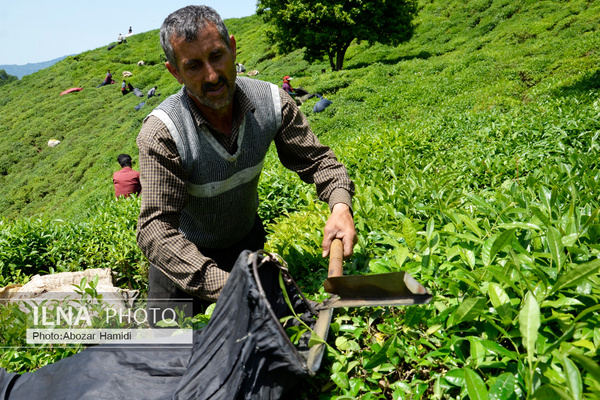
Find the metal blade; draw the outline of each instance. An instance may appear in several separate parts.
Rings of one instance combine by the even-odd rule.
[[[342,299],[385,299],[403,297],[409,297],[415,295],[426,295],[430,294],[426,288],[415,280],[410,274],[403,272],[393,272],[384,274],[329,277],[324,283],[324,287],[327,292],[338,295]]]
[[[334,295],[330,298],[325,300],[315,308],[318,310],[346,307],[372,307],[395,306],[408,306],[420,304],[427,304],[432,299],[432,295],[414,295],[407,297],[403,297],[380,299],[341,299],[338,295]]]
[[[332,308],[322,308],[320,304],[317,308],[320,308],[318,318],[313,330],[324,342],[326,342],[332,317],[333,312]],[[320,367],[325,347],[325,343],[317,343],[310,348],[307,359],[307,365],[309,369],[313,374],[317,372]]]

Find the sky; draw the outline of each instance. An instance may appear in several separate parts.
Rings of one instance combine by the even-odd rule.
[[[83,0],[10,0],[2,3],[0,15],[0,65],[21,65],[48,61],[64,56],[76,54],[108,45],[116,41],[119,34],[126,35],[131,25],[133,34],[159,29],[163,21],[170,13],[190,4],[204,4],[214,8],[223,19],[249,16],[255,14],[256,0],[207,0],[202,3],[178,0],[135,0],[113,1]]]

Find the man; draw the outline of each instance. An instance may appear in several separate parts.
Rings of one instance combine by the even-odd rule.
[[[121,196],[129,197],[132,194],[139,195],[142,189],[140,181],[140,173],[132,169],[132,160],[129,154],[121,154],[117,157],[117,161],[122,168],[121,170],[117,171],[113,174],[113,180],[115,191],[115,195],[117,198]]]
[[[258,201],[257,188],[261,169],[270,144],[274,141],[282,164],[299,174],[306,182],[315,182],[320,198],[330,203],[331,214],[324,229],[323,256],[327,256],[333,238],[343,239],[345,257],[351,255],[356,236],[351,210],[351,198],[354,188],[345,168],[328,147],[321,145],[290,96],[273,84],[245,77],[235,77],[236,41],[228,32],[220,17],[212,8],[204,6],[188,6],[168,15],[161,28],[161,43],[167,59],[166,67],[183,87],[180,92],[169,97],[146,118],[137,139],[140,155],[141,180],[144,191],[138,223],[137,237],[139,246],[150,261],[148,299],[193,297],[196,305],[216,301],[239,254],[243,249],[256,250],[263,248],[266,235],[257,214]]]
[[[100,86],[97,87],[100,87],[108,84],[112,84],[113,83],[112,79],[112,75],[110,71],[111,70],[107,70],[107,72],[105,78]]]

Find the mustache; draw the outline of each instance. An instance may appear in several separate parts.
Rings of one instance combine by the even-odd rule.
[[[209,90],[211,90],[223,84],[227,86],[229,86],[229,80],[223,76],[219,76],[218,82],[214,84],[209,82],[205,83],[202,87],[202,90],[205,95]]]

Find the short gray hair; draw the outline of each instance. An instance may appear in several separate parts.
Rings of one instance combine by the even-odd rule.
[[[160,42],[168,62],[177,69],[176,56],[171,41],[174,37],[184,37],[187,42],[196,41],[198,32],[206,27],[211,23],[215,24],[219,33],[229,48],[229,33],[223,21],[218,13],[211,7],[202,5],[198,6],[192,5],[180,9],[170,14],[164,21],[160,30]]]

